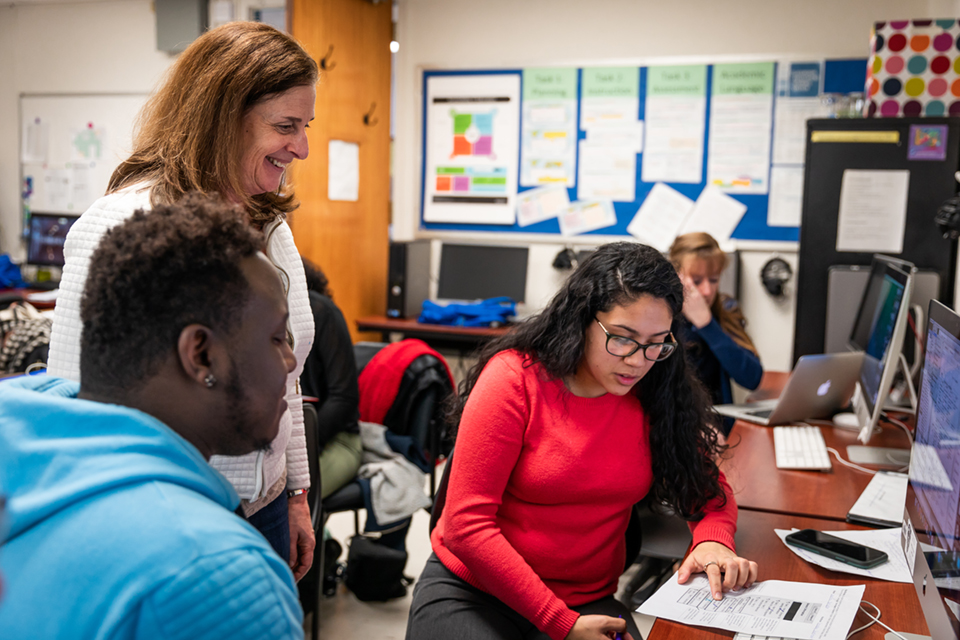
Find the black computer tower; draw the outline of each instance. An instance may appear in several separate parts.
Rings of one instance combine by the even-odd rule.
[[[423,301],[429,298],[430,240],[418,240],[407,242],[391,242],[389,249],[387,308],[386,315],[391,318],[417,318],[421,312]]]

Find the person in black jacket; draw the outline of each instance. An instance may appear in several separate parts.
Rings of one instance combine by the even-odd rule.
[[[359,433],[359,403],[358,376],[350,333],[342,313],[333,301],[326,276],[317,266],[304,259],[304,266],[315,327],[315,340],[311,351],[305,361],[300,381],[304,397],[315,397],[318,416],[318,441],[320,449],[321,496],[325,498],[354,479],[361,464],[361,439]]]

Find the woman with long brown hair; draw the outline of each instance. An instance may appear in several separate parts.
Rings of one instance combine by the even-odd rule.
[[[756,348],[745,329],[746,321],[736,300],[719,292],[720,276],[727,265],[727,257],[713,237],[703,232],[692,232],[677,237],[670,248],[669,256],[684,285],[683,314],[685,321],[678,339],[683,340],[701,380],[710,392],[715,404],[732,402],[731,379],[751,391],[759,386],[763,372]],[[733,421],[726,420],[723,430],[728,433]]]
[[[298,580],[311,566],[315,541],[305,494],[310,482],[298,379],[313,340],[313,323],[302,264],[284,215],[297,208],[292,191],[284,182],[286,165],[309,154],[305,128],[314,116],[318,67],[310,55],[291,37],[265,24],[235,21],[204,33],[179,56],[161,85],[140,113],[132,153],[113,173],[107,193],[90,207],[72,228],[65,242],[65,266],[54,318],[48,372],[79,381],[81,324],[79,307],[93,252],[104,233],[139,210],[174,203],[189,191],[218,195],[245,208],[249,224],[265,236],[266,254],[278,270],[286,292],[289,311],[287,338],[295,353],[298,366],[288,375],[286,400],[289,410],[284,412],[277,436],[269,448],[240,457],[213,456],[210,463],[228,478],[241,497],[244,513],[292,568]],[[236,370],[225,381],[209,376],[207,387],[228,386],[256,375],[256,371]],[[176,285],[192,286],[189,280]]]

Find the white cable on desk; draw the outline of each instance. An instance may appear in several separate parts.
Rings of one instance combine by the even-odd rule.
[[[875,475],[878,471],[865,468],[855,464],[847,461],[842,458],[837,450],[831,447],[826,447],[827,451],[833,453],[839,463],[843,465],[854,469],[871,475]]]
[[[907,640],[903,635],[897,632],[879,620],[882,614],[879,608],[873,603],[866,601],[862,601],[859,608],[870,618],[870,622],[863,626],[850,632],[846,637],[847,640],[854,635],[868,628],[876,623],[883,627],[898,637]],[[872,616],[867,610],[863,608],[863,604],[868,604],[876,610],[876,615]]]

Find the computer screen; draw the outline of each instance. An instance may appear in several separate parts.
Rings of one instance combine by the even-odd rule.
[[[505,296],[516,302],[523,302],[525,298],[528,252],[527,247],[516,247],[473,245],[463,245],[442,243],[437,297],[442,299],[457,300],[474,300]]]
[[[30,224],[28,242],[27,264],[39,266],[51,266],[64,267],[63,247],[67,234],[73,223],[77,220],[77,216],[67,216],[60,214],[32,213],[30,217]]]
[[[853,400],[861,429],[859,438],[865,445],[879,417],[893,381],[898,365],[908,319],[908,305],[904,302],[909,299],[912,288],[911,273],[903,270],[904,266],[912,272],[912,265],[899,261],[888,261],[876,255],[858,315],[870,331],[861,337],[864,349],[864,358],[860,373],[858,389]]]
[[[924,363],[922,368],[914,447],[911,458],[906,512],[910,525],[903,528],[904,548],[908,562],[913,569],[915,584],[932,638],[960,638],[960,471],[960,316],[937,301],[930,301]],[[917,542],[930,545],[924,549]]]

